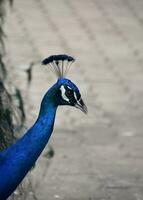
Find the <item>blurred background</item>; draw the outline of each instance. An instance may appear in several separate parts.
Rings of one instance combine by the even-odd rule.
[[[13,86],[17,88],[21,95],[19,99],[23,99],[21,104],[15,101],[14,105],[23,110],[23,104],[25,111],[20,114],[21,118],[17,117],[13,123],[17,124],[22,122],[22,128],[18,126],[14,129],[14,136],[17,137],[31,126],[37,118],[42,97],[47,90],[56,80],[55,76],[45,67],[40,65],[41,60],[49,55],[65,53],[75,57],[76,61],[71,68],[68,77],[78,85],[81,91],[83,98],[87,105],[89,111],[87,116],[82,113],[78,110],[67,107],[60,107],[57,114],[54,132],[47,148],[23,183],[10,199],[17,199],[52,200],[56,199],[69,200],[143,200],[143,96],[143,0],[137,0],[40,0],[14,0],[12,6],[6,6],[6,13],[5,22],[3,27],[6,37],[4,38],[5,48],[5,52],[3,58],[7,71],[7,76],[6,80],[2,77],[5,83],[13,93]]]

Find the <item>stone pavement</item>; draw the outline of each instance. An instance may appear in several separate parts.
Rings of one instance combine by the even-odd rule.
[[[41,157],[32,173],[33,186],[38,200],[52,200],[56,199],[67,200],[143,200],[143,108],[143,1],[141,0],[62,0],[15,0],[13,8],[9,11],[5,28],[8,38],[7,37],[6,50],[7,54],[5,61],[11,69],[11,76],[16,85],[18,85],[23,92],[23,96],[25,100],[28,120],[28,127],[32,124],[38,114],[39,106],[42,96],[45,92],[55,81],[55,77],[45,68],[39,65],[41,59],[52,54],[65,53],[73,55],[77,60],[75,64],[71,68],[69,76],[80,88],[89,111],[87,117],[78,110],[66,107],[59,108],[56,119],[55,130],[50,142],[56,152],[50,164],[45,156]],[[27,77],[25,71],[31,62],[35,63],[33,70],[33,77],[31,85],[27,87]]]

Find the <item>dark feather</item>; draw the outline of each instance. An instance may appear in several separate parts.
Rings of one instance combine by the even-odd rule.
[[[61,61],[59,60],[64,61],[66,60],[70,62],[72,61],[73,62],[76,60],[74,58],[65,54],[61,54],[59,55],[55,55],[49,56],[49,57],[44,59],[42,62],[43,65],[46,65],[54,61]]]
[[[49,65],[51,70],[55,73],[58,78],[62,78],[65,77],[68,71],[70,66],[75,60],[74,58],[65,54],[61,54],[59,55],[53,55],[47,58],[45,58],[42,62],[43,65]]]

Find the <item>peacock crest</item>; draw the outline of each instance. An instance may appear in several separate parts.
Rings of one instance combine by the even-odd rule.
[[[58,78],[62,78],[66,77],[67,74],[71,65],[75,60],[74,58],[65,54],[60,54],[62,55],[55,55],[49,56],[49,57],[44,59],[42,62],[43,65],[49,65],[51,70]]]

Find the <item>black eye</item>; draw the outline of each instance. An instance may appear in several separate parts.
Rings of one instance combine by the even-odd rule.
[[[73,91],[71,90],[67,90],[66,93],[66,95],[70,97],[71,96],[73,95]]]

